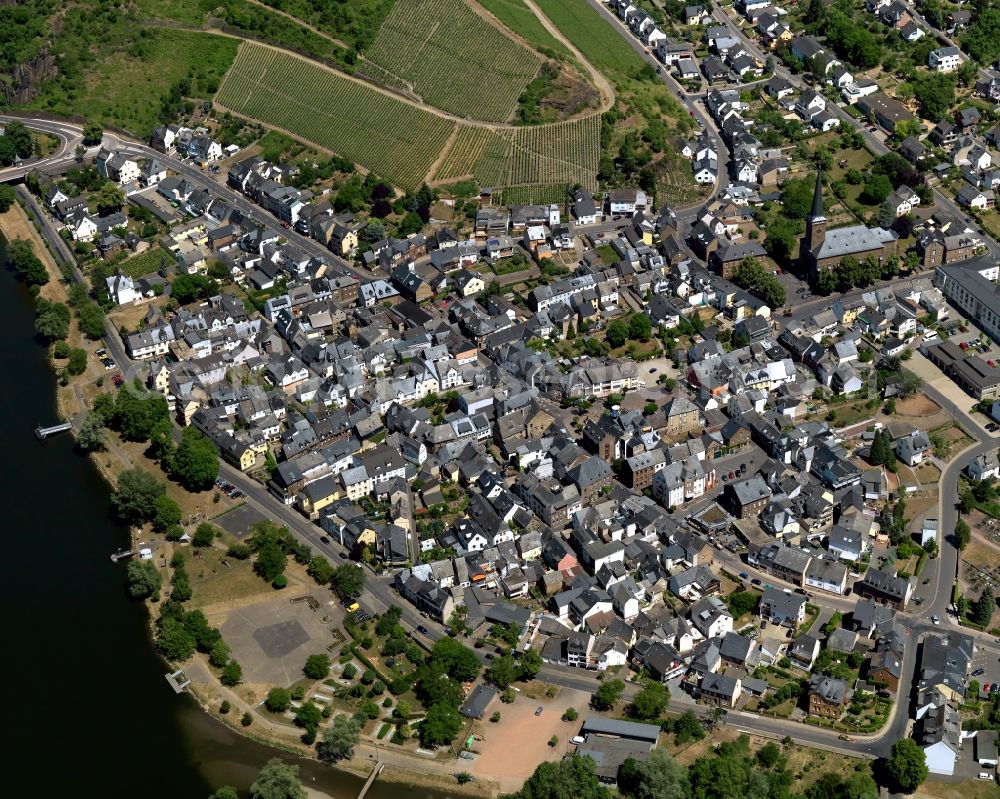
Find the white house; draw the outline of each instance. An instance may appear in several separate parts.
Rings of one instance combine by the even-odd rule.
[[[956,71],[961,66],[962,60],[960,50],[956,47],[950,46],[935,49],[929,53],[928,60],[928,66],[933,70],[942,73],[946,73]]]
[[[927,433],[921,430],[916,430],[898,439],[894,444],[896,456],[907,465],[912,467],[921,463],[926,455],[930,450],[930,442]]]
[[[95,164],[98,171],[110,180],[123,185],[138,181],[141,175],[141,171],[138,162],[119,153],[107,150],[102,148],[97,157]]]
[[[1000,476],[1000,461],[998,461],[997,453],[994,451],[981,454],[970,462],[967,467],[967,472],[972,479],[979,480],[994,479]]]
[[[83,215],[75,224],[71,229],[71,234],[74,241],[79,241],[88,242],[92,241],[98,230],[98,226],[94,220],[88,215]]]
[[[106,278],[107,289],[110,298],[118,305],[127,305],[137,303],[141,298],[140,293],[135,290],[133,279],[130,276],[120,273]]]

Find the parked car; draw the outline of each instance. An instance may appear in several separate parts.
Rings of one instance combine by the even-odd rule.
[[[985,669],[981,668],[978,668],[972,672],[972,676],[977,677],[981,676],[985,673]]]
[[[967,351],[969,348],[969,343],[967,342],[960,342],[959,344],[960,348],[964,351]]]
[[[416,630],[420,633],[424,635],[428,635],[428,629],[423,625],[417,625]]]
[[[940,620],[937,614],[933,614],[931,617],[931,620],[933,624],[938,625],[940,624]]]
[[[761,581],[762,582],[760,578],[754,578],[751,580],[751,584],[757,586],[761,585]]]
[[[538,706],[535,711],[534,714],[535,716],[539,716],[541,715],[543,711],[543,707],[542,706]]]
[[[986,425],[986,430],[990,432],[996,432],[1000,427],[997,423],[992,422]]]
[[[330,539],[326,536],[320,536],[320,541],[325,544],[329,544],[330,543]]]
[[[740,578],[746,580],[744,579],[749,579],[749,574],[745,572],[741,572],[739,575]]]
[[[120,373],[116,373],[116,374],[112,376],[112,381],[115,386],[119,389],[124,383],[124,379]]]

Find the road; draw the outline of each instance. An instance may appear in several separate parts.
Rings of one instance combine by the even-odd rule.
[[[214,179],[202,169],[176,157],[166,155],[142,143],[111,132],[105,132],[102,146],[136,157],[156,159],[197,187],[209,190],[252,219],[266,221],[280,229],[280,222],[266,211],[226,185]],[[69,166],[75,159],[75,149],[82,141],[82,125],[34,118],[0,115],[0,122],[21,121],[30,129],[51,134],[60,138],[61,146],[52,156],[19,167],[0,170],[0,182],[19,180],[32,169],[52,171]],[[302,235],[292,229],[282,229],[282,235],[307,254],[335,265],[345,274],[352,274],[364,281],[374,278],[372,273],[333,253],[317,241]]]
[[[731,159],[731,154],[719,135],[713,121],[702,106],[695,102],[697,95],[688,95],[670,73],[670,70],[662,65],[615,15],[599,0],[586,0],[590,5],[620,34],[634,51],[648,64],[659,71],[659,77],[677,99],[686,107],[693,118],[701,123],[702,127],[708,134],[719,157],[719,167],[712,195],[722,188],[723,182],[728,176]],[[674,208],[679,217],[693,217],[694,213],[706,202],[708,197],[686,208]]]

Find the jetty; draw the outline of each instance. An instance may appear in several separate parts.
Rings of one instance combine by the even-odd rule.
[[[384,768],[384,763],[380,761],[375,763],[375,765],[358,795],[357,799],[365,799],[366,796],[375,780]]]
[[[176,693],[180,694],[191,684],[191,680],[186,676],[183,670],[178,669],[177,671],[165,675],[166,679]]]
[[[110,555],[110,558],[113,563],[117,563],[121,559],[133,556],[138,553],[135,551],[126,549],[122,549]]]
[[[72,426],[70,422],[66,422],[48,427],[44,427],[39,424],[35,429],[35,435],[40,440],[44,440],[51,435],[70,430]]]

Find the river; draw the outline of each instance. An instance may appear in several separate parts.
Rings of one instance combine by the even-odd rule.
[[[6,447],[0,487],[0,507],[5,508],[5,549],[0,568],[0,599],[7,615],[2,674],[8,732],[5,760],[15,776],[10,795],[135,797],[150,799],[201,799],[225,783],[245,793],[261,765],[279,752],[245,738],[203,712],[190,695],[176,696],[163,678],[167,668],[150,645],[145,607],[129,600],[124,590],[124,566],[112,564],[108,555],[128,543],[127,531],[109,519],[109,489],[90,460],[75,452],[72,438],[64,433],[39,443],[32,434],[36,424],[56,422],[55,376],[47,362],[45,349],[34,339],[31,297],[7,267],[0,239],[0,410]],[[303,783],[338,799],[354,799],[363,780],[313,761],[298,760]],[[376,780],[370,799],[436,799],[434,792]]]

